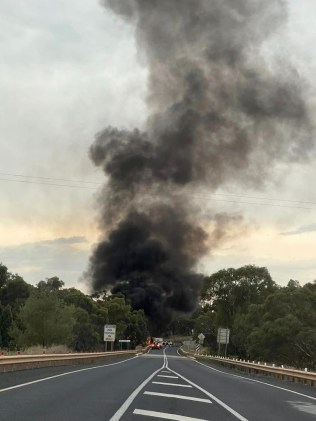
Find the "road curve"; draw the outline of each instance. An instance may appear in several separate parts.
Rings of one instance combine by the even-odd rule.
[[[179,356],[174,348],[167,348],[163,351],[152,351],[148,354],[132,358],[121,357],[109,360],[104,364],[74,367],[55,367],[0,374],[0,421],[48,421],[52,420],[65,421],[120,421],[139,421],[161,419],[187,421],[227,421],[231,420],[250,421],[307,421],[316,419],[316,393],[315,388],[256,377],[244,377],[232,372],[201,364],[193,360]]]

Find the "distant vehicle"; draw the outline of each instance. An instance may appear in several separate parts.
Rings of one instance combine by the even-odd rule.
[[[146,342],[147,346],[148,346],[152,349],[159,349],[159,350],[163,348],[163,338],[148,337]]]

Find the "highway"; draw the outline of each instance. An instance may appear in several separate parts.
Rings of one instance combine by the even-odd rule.
[[[191,359],[180,356],[175,348],[168,347],[164,350],[157,350],[141,356],[112,358],[101,364],[95,365],[45,368],[0,374],[0,420],[17,421],[82,421],[125,421],[164,420],[197,421],[205,420],[214,421],[311,421],[316,419],[316,388],[293,383],[283,382],[265,377],[247,377],[219,366],[208,366]]]

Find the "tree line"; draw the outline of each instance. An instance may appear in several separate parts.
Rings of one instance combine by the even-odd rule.
[[[282,287],[274,282],[266,268],[249,265],[236,269],[232,268],[221,270],[204,279],[199,308],[191,317],[177,320],[177,330],[182,329],[182,333],[188,333],[193,330],[195,338],[200,332],[206,335],[205,344],[210,352],[215,354],[218,350],[217,339],[217,331],[219,327],[230,329],[230,342],[228,346],[228,354],[239,358],[277,363],[293,367],[316,370],[316,281],[301,286],[298,281],[290,280],[286,286]]]
[[[298,281],[290,280],[287,285],[282,287],[274,282],[266,268],[249,265],[236,269],[224,269],[205,277],[198,307],[192,315],[177,314],[173,321],[166,327],[164,332],[151,332],[144,310],[134,310],[123,295],[111,295],[104,292],[92,295],[87,295],[75,288],[64,288],[64,282],[57,277],[53,277],[40,282],[35,286],[26,283],[19,275],[10,273],[5,265],[0,264],[0,349],[18,350],[34,345],[39,345],[45,348],[55,344],[63,344],[76,351],[94,351],[104,349],[103,328],[105,324],[117,324],[117,339],[130,339],[133,345],[143,344],[147,335],[184,336],[197,338],[198,333],[202,333],[206,336],[204,344],[210,353],[217,353],[217,331],[219,327],[230,329],[229,355],[245,359],[272,362],[302,368],[316,369],[316,281],[301,286]]]
[[[66,345],[75,351],[100,351],[104,349],[103,334],[104,324],[116,324],[116,338],[121,339],[129,339],[133,347],[142,343],[147,332],[147,318],[142,310],[133,310],[122,295],[108,295],[104,292],[90,296],[74,288],[64,288],[64,282],[57,277],[50,278],[45,281],[41,281],[35,286],[26,283],[19,275],[10,273],[5,265],[0,264],[0,348],[10,350],[22,350],[30,346],[39,345],[45,348],[58,344]]]

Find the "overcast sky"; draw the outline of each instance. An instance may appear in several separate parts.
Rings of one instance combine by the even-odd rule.
[[[102,8],[96,0],[80,2],[73,0],[1,0],[0,73],[0,184],[1,194],[0,217],[0,260],[13,272],[19,273],[27,281],[34,284],[47,277],[58,276],[68,285],[84,289],[84,284],[79,281],[86,267],[92,246],[98,238],[96,202],[96,194],[103,180],[101,172],[93,166],[88,157],[88,149],[98,131],[108,125],[130,128],[142,126],[146,118],[146,69],[138,60],[134,37],[134,29]],[[201,262],[200,269],[209,274],[221,268],[253,264],[267,267],[276,282],[286,284],[291,277],[303,283],[316,279],[316,205],[314,156],[309,164],[278,168],[278,177],[269,183],[265,191],[257,191],[229,189],[222,194],[238,194],[242,196],[204,196],[200,205],[226,212],[237,211],[243,214],[245,225],[242,233],[232,232],[231,238]],[[314,77],[316,70],[315,46],[316,42],[316,5],[314,0],[289,0],[290,19],[286,31],[269,47],[274,53],[288,56],[310,85],[311,94],[316,88]],[[278,199],[264,201],[258,198]]]

